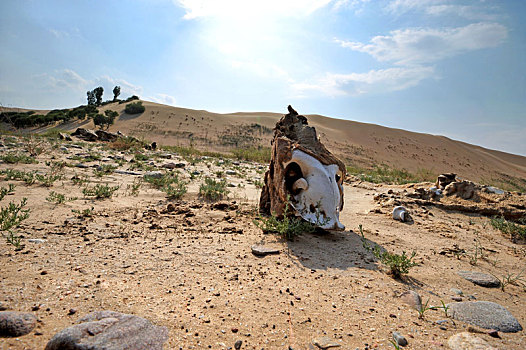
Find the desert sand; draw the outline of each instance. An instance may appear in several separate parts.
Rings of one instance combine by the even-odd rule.
[[[1,206],[26,198],[30,214],[18,230],[25,247],[18,252],[2,238],[0,242],[0,300],[3,310],[31,312],[39,319],[36,330],[22,337],[0,339],[0,349],[43,349],[52,336],[92,310],[111,310],[138,315],[170,330],[165,349],[228,349],[241,339],[243,349],[307,349],[316,337],[327,336],[345,349],[388,349],[392,331],[398,331],[409,341],[408,349],[447,349],[449,336],[468,330],[498,349],[525,349],[525,333],[499,333],[500,338],[491,337],[485,330],[451,318],[440,309],[426,311],[423,318],[400,298],[405,291],[414,290],[431,306],[470,300],[495,302],[505,307],[522,325],[526,327],[526,288],[519,278],[502,289],[481,287],[458,276],[459,270],[480,271],[501,277],[520,274],[526,266],[525,242],[511,239],[491,226],[488,217],[410,203],[406,195],[418,188],[430,188],[431,183],[404,185],[375,185],[349,177],[345,183],[345,206],[340,217],[346,231],[299,235],[290,242],[272,233],[265,234],[256,225],[259,184],[268,165],[210,157],[186,157],[162,150],[142,151],[151,170],[178,172],[188,184],[188,192],[179,200],[168,200],[165,193],[142,181],[145,169],[135,169],[136,175],[123,173],[131,169],[135,152],[111,150],[103,143],[50,140],[41,145],[46,151],[36,157],[38,164],[0,164],[0,170],[10,169],[48,173],[53,162],[66,162],[61,178],[47,188],[38,182],[31,185],[0,175],[0,186],[17,185],[13,193],[3,198]],[[327,147],[346,160],[368,164],[374,160],[413,169],[434,163],[438,172],[453,171],[473,181],[500,173],[525,178],[526,158],[493,151],[439,137],[309,115]],[[221,151],[219,132],[242,133],[253,122],[270,129],[280,115],[243,113],[224,115],[182,109],[145,102],[146,112],[139,116],[122,115],[111,129],[162,144],[189,145]],[[365,248],[358,227],[362,225],[366,240],[396,254],[415,251],[418,264],[398,280]],[[218,202],[205,200],[197,195],[205,177],[227,180],[229,194]],[[86,198],[81,189],[97,184],[120,186],[110,199]],[[396,204],[406,204],[414,220],[411,224],[392,220],[391,211]],[[3,152],[24,150],[24,140],[10,136],[2,136]],[[251,247],[258,244],[279,249],[279,254],[260,257],[252,254]],[[267,146],[273,133],[258,128],[256,141]],[[60,205],[46,200],[52,190],[70,199]],[[96,168],[110,164],[116,169],[97,177]],[[524,195],[507,193],[516,205],[524,204]],[[162,167],[168,163],[184,163],[184,167],[174,171]],[[99,155],[98,160],[85,162],[90,153]],[[67,127],[71,130],[83,124],[75,123]],[[87,216],[78,213],[88,209],[91,213]],[[459,296],[452,288],[463,291]],[[108,108],[122,109],[123,105]]]

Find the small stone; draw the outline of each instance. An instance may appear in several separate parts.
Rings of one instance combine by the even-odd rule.
[[[240,349],[242,345],[242,341],[241,340],[237,340],[234,345],[234,348],[237,350],[239,350]]]
[[[252,253],[257,256],[264,256],[272,254],[279,254],[280,252],[281,251],[277,248],[273,248],[261,245],[255,245],[251,247]]]
[[[453,350],[497,350],[488,344],[484,339],[477,337],[473,335],[468,332],[461,332],[463,333],[458,333],[454,335],[449,338],[448,343],[449,347]]]
[[[465,322],[469,324],[488,329],[493,329],[502,332],[509,332],[513,333],[521,331],[522,327],[513,315],[506,309],[497,303],[485,301],[476,301],[472,302],[465,302],[451,303],[447,305],[448,309],[448,314],[454,319]]]
[[[454,296],[450,298],[455,301],[460,302],[463,300],[462,297],[458,296]]]
[[[47,240],[45,239],[28,239],[28,242],[39,244],[41,244],[47,242]]]
[[[410,306],[416,310],[421,310],[422,306],[422,301],[420,296],[417,292],[410,290],[402,294],[401,299],[402,301]]]
[[[469,271],[459,271],[457,274],[461,277],[478,285],[485,287],[492,288],[500,286],[500,281],[495,277],[491,275],[485,273]]]
[[[77,311],[76,309],[72,308],[68,311],[68,315],[74,315]]]
[[[163,344],[168,338],[168,331],[166,327],[159,327],[154,325],[149,321],[143,318],[137,316],[111,311],[97,311],[89,314],[78,320],[77,324],[63,330],[56,334],[46,345],[45,350],[50,350],[69,349],[73,350],[92,349],[101,349],[112,350],[123,349],[138,350],[143,349],[162,350]]]
[[[334,340],[326,336],[322,336],[324,337],[317,338],[312,341],[312,343],[321,349],[327,349],[333,347],[339,347],[342,345],[340,344]]]
[[[226,170],[225,174],[226,172],[226,176],[227,175],[233,176],[237,174],[235,171],[231,170]]]
[[[45,270],[42,270],[40,273],[40,275],[46,275],[49,273]]]
[[[451,288],[450,291],[455,294],[458,295],[463,295],[463,294],[462,290],[455,288]]]
[[[233,333],[237,333],[239,331],[238,328],[231,328],[231,332]]]
[[[162,178],[163,175],[162,172],[158,171],[149,171],[144,174],[145,179],[146,178],[148,177],[157,179]]]
[[[392,335],[393,338],[398,345],[402,346],[406,346],[408,343],[405,337],[398,332],[393,332]]]
[[[164,164],[160,167],[168,169],[172,169],[185,168],[185,163],[175,163],[172,162]]]
[[[31,332],[35,328],[37,320],[33,314],[29,313],[4,311],[0,313],[0,337],[17,337],[25,335]]]

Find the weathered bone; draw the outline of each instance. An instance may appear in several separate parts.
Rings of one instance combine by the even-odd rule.
[[[272,146],[271,162],[265,176],[265,181],[260,200],[260,211],[267,214],[275,214],[282,218],[288,200],[292,211],[287,214],[298,216],[324,229],[344,230],[344,226],[339,221],[339,213],[343,208],[343,180],[346,172],[345,167],[341,161],[330,153],[318,139],[315,128],[308,126],[307,119],[289,106],[289,113],[281,118],[276,124]]]

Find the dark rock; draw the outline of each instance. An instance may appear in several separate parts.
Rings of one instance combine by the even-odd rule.
[[[252,253],[257,256],[264,256],[274,254],[278,254],[280,253],[280,249],[276,248],[268,247],[261,245],[255,245],[251,247]]]
[[[26,313],[6,311],[2,311],[0,314],[0,337],[17,337],[25,335],[31,332],[35,328],[37,320],[35,316],[30,313]]]
[[[87,129],[83,128],[77,128],[77,130],[70,135],[72,135],[87,141],[97,141],[99,138],[97,134],[92,130]]]
[[[401,346],[406,346],[408,343],[405,337],[398,332],[393,332],[392,335],[393,338],[396,343]]]
[[[111,142],[116,141],[119,137],[119,135],[117,134],[102,130],[98,130],[95,132],[98,137],[100,141],[104,141]]]
[[[162,172],[158,171],[149,171],[144,174],[144,177],[149,177],[153,178],[158,179],[162,178],[163,174]]]
[[[72,141],[72,139],[70,135],[63,133],[59,133],[59,139],[68,141]]]
[[[463,278],[476,284],[481,286],[486,287],[492,288],[500,286],[500,281],[495,277],[491,275],[485,273],[468,271],[459,271],[457,274]]]
[[[142,175],[141,173],[132,171],[118,170],[114,170],[114,173],[125,175],[130,175],[137,176]]]
[[[172,163],[167,163],[162,165],[161,167],[163,168],[170,169],[175,169],[184,168],[186,166],[185,163],[176,163],[170,162]]]
[[[234,348],[237,350],[239,350],[240,349],[242,345],[242,341],[241,340],[237,340],[234,345]]]
[[[518,332],[522,330],[522,327],[512,314],[502,306],[494,302],[482,301],[476,301],[474,302],[461,302],[448,304],[448,314],[454,319],[465,322],[469,324],[488,329],[493,329],[502,332]]]
[[[78,320],[78,324],[65,329],[55,335],[47,344],[45,350],[57,350],[61,349],[80,350],[96,349],[115,350],[145,350],[150,349],[155,350],[159,350],[163,348],[163,344],[168,338],[168,331],[166,327],[159,327],[154,325],[149,321],[143,318],[137,316],[110,311],[97,311],[89,314]]]

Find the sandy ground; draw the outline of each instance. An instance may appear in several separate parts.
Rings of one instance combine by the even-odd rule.
[[[381,207],[374,199],[376,194],[403,190],[407,187],[376,185],[354,182],[345,185],[345,207],[341,215],[346,231],[323,234],[304,234],[289,242],[273,234],[265,234],[253,224],[259,193],[253,181],[262,179],[264,166],[244,162],[223,164],[215,158],[202,159],[194,165],[176,155],[169,159],[156,157],[160,152],[147,152],[155,167],[170,162],[186,162],[181,176],[190,181],[189,192],[179,201],[167,200],[165,194],[144,183],[135,197],[128,187],[142,177],[114,173],[97,178],[92,168],[65,167],[63,178],[49,188],[36,184],[29,186],[20,181],[0,179],[0,185],[16,184],[15,194],[4,197],[0,205],[26,197],[31,214],[18,231],[26,247],[20,252],[0,239],[0,301],[7,310],[33,312],[40,321],[31,334],[18,338],[0,339],[0,349],[42,349],[55,333],[73,324],[80,317],[94,310],[111,310],[138,315],[168,328],[170,333],[165,349],[230,349],[238,339],[243,342],[242,349],[305,349],[314,338],[326,335],[340,343],[343,349],[389,348],[391,332],[398,331],[409,340],[408,349],[445,349],[450,336],[467,329],[468,325],[447,318],[442,310],[428,310],[423,318],[398,298],[405,290],[416,290],[431,305],[452,302],[454,287],[479,300],[494,301],[505,307],[526,327],[526,291],[524,286],[509,284],[504,291],[477,286],[456,275],[459,270],[490,272],[498,276],[520,272],[526,265],[526,250],[523,244],[515,243],[490,226],[488,218],[443,211],[433,207],[412,207],[414,224],[393,221],[389,214],[390,207]],[[64,160],[73,165],[79,163],[70,157],[96,151],[102,155],[102,159],[86,165],[115,164],[109,156],[123,156],[126,162],[117,169],[126,170],[132,155],[103,149],[101,145],[85,144],[79,148],[61,149],[59,144],[38,157],[39,164],[0,164],[0,169],[36,170],[43,174],[50,169],[45,162]],[[358,225],[363,225],[366,238],[391,252],[416,251],[418,264],[401,280],[392,279],[385,268],[363,247]],[[198,197],[197,193],[204,176],[216,177],[217,171],[235,170],[237,175],[223,175],[233,185],[222,209]],[[112,198],[100,200],[83,198],[82,186],[75,185],[71,179],[74,175],[88,177],[91,185],[101,183],[120,186]],[[501,340],[477,333],[498,349],[525,349],[526,337],[523,331],[515,334],[500,333]],[[258,257],[250,252],[254,243],[280,248],[280,254]],[[55,205],[46,200],[52,190],[78,199]],[[92,217],[81,217],[71,211],[93,208]],[[472,264],[478,246],[483,254]],[[30,238],[46,239],[43,243],[28,242]],[[465,254],[453,255],[451,250],[464,250]],[[190,176],[196,169],[201,175]]]

